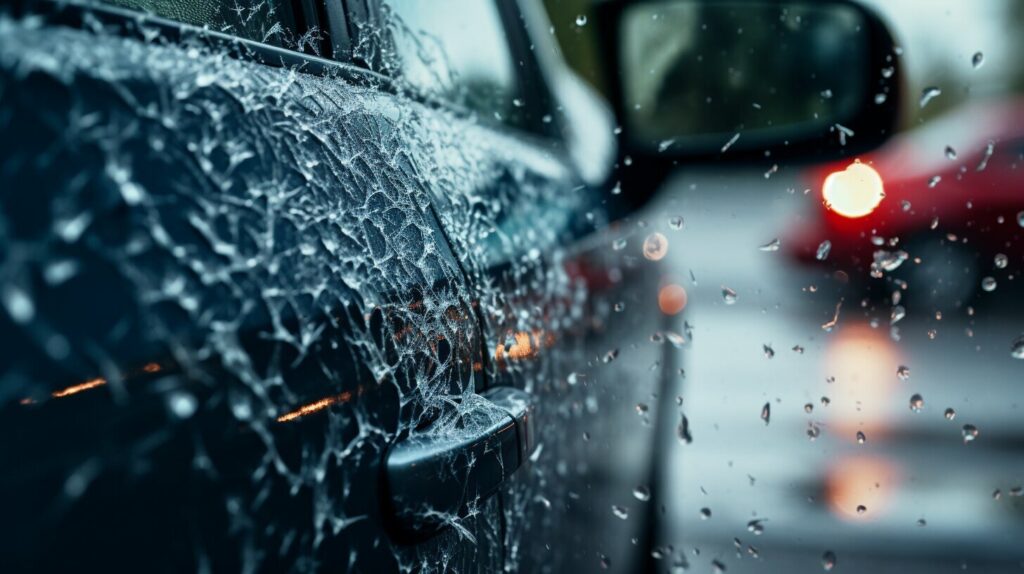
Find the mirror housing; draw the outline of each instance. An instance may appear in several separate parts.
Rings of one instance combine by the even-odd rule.
[[[901,64],[893,38],[880,16],[851,0],[608,0],[594,7],[610,100],[619,126],[619,168],[624,206],[631,210],[646,202],[676,165],[758,163],[768,166],[780,162],[820,162],[853,157],[883,143],[899,124],[902,84]]]

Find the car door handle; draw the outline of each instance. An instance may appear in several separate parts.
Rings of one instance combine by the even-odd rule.
[[[502,387],[489,390],[481,395],[471,395],[459,405],[457,413],[440,419],[427,429],[414,433],[393,445],[386,458],[387,498],[399,526],[403,531],[417,533],[433,531],[468,511],[498,490],[500,486],[530,455],[534,446],[534,411],[530,395],[518,389]]]

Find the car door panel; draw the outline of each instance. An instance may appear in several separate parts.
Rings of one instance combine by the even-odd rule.
[[[478,326],[462,271],[438,229],[408,137],[418,130],[404,100],[335,75],[320,76],[250,62],[243,46],[233,55],[186,33],[175,42],[127,37],[98,26],[84,31],[25,17],[0,24],[0,102],[5,180],[3,205],[4,275],[3,433],[14,438],[0,449],[5,503],[3,558],[12,571],[50,571],[105,565],[114,569],[248,571],[311,571],[329,567],[355,571],[487,569],[501,560],[500,499],[484,500],[472,515],[448,517],[456,525],[424,539],[396,543],[389,534],[390,518],[382,510],[381,465],[392,442],[411,432],[460,417],[449,408],[472,395],[480,375]]]

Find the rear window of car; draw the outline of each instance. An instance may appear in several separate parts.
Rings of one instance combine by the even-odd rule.
[[[254,41],[289,49],[297,44],[296,31],[298,27],[296,16],[292,3],[267,0],[126,0],[101,0],[106,4],[147,13],[171,20],[200,27]]]

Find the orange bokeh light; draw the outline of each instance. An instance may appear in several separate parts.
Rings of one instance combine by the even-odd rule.
[[[688,300],[688,296],[686,291],[681,285],[675,284],[669,284],[664,286],[659,290],[658,297],[658,304],[662,313],[669,315],[675,315],[679,313],[686,307]]]
[[[898,485],[899,473],[894,464],[884,458],[864,456],[854,456],[839,459],[826,471],[825,495],[828,505],[833,514],[845,520],[859,522],[870,521],[879,517],[885,513]]]

